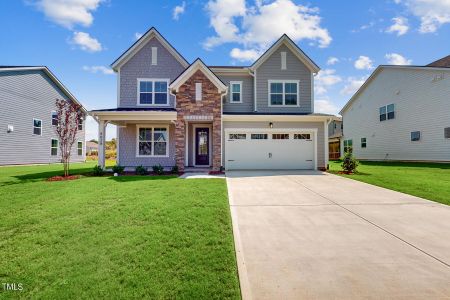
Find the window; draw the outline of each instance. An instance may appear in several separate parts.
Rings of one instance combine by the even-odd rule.
[[[367,146],[367,142],[366,138],[361,138],[361,148],[366,148]]]
[[[58,140],[56,139],[51,139],[51,154],[52,156],[56,156],[58,151]]]
[[[168,127],[138,127],[137,156],[168,156]]]
[[[277,81],[269,80],[269,106],[298,106],[298,97],[299,91],[298,92],[299,81]]]
[[[309,140],[311,139],[311,135],[309,134],[294,134],[294,139],[304,139]]]
[[[388,104],[390,105],[380,107],[379,110],[379,116],[380,122],[383,121],[393,119],[395,118],[395,108],[394,104]]]
[[[345,153],[350,152],[351,154],[352,150],[352,140],[344,140],[344,151]]]
[[[79,141],[77,144],[77,154],[78,156],[82,156],[83,154],[83,143]]]
[[[231,103],[242,103],[242,82],[238,81],[231,81],[230,84],[231,95],[230,100]]]
[[[169,79],[138,79],[138,105],[168,105],[168,85]]]
[[[152,54],[151,59],[151,65],[157,65],[157,52],[158,48],[156,47],[152,47],[151,49],[152,53],[151,56]]]
[[[80,117],[78,120],[78,130],[82,130],[83,128],[83,119]]]
[[[286,70],[286,52],[281,52],[281,70]]]
[[[444,128],[444,136],[446,139],[450,139],[450,127],[446,127],[448,128]]]
[[[411,132],[411,141],[419,141],[420,139],[420,131],[413,131],[415,132]]]
[[[229,139],[233,140],[237,139],[235,140],[240,139],[246,139],[246,134],[229,134]]]
[[[59,125],[58,124],[58,116],[57,112],[53,111],[51,114],[52,121],[52,125],[55,126]]]
[[[42,135],[42,120],[38,119],[33,119],[33,134],[36,135]]]
[[[275,140],[280,140],[289,139],[289,134],[272,134],[272,139]]]
[[[261,140],[262,139],[267,140],[268,138],[268,134],[251,134],[251,139]]]
[[[201,101],[202,99],[202,83],[195,83],[195,100],[197,101]]]

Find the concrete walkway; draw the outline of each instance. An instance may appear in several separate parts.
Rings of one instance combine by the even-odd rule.
[[[227,172],[227,179],[243,299],[450,299],[450,207],[422,199],[345,178],[319,172]]]

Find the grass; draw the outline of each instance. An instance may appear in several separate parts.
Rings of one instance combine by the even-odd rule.
[[[409,194],[427,199],[445,204],[450,205],[450,164],[432,163],[385,162],[360,162],[356,174],[350,175],[338,174],[342,176],[378,186]],[[341,170],[341,162],[335,161],[330,161],[330,172],[335,173]]]
[[[105,299],[128,298],[158,298],[205,299],[218,298],[239,299],[240,295],[227,195],[226,184],[223,179],[180,179],[173,177],[130,176],[118,177],[83,177],[78,180],[59,182],[48,182],[44,179],[61,173],[61,165],[48,165],[44,166],[8,167],[0,168],[0,254],[0,283],[22,283],[24,289],[20,292],[6,291],[0,285],[0,298],[84,299],[101,298]],[[96,163],[72,164],[72,174],[87,174]]]

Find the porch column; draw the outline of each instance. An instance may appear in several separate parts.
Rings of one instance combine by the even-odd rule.
[[[98,123],[99,124],[98,131],[98,165],[103,168],[105,168],[105,132],[106,122],[103,120],[99,120]]]
[[[185,162],[185,154],[186,156],[185,150],[186,144],[185,135],[186,121],[178,117],[175,128],[175,144],[176,150],[175,155],[176,165],[177,165],[180,172],[184,172]]]

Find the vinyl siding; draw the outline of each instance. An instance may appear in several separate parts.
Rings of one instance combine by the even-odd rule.
[[[60,162],[59,149],[57,156],[51,156],[51,139],[57,137],[51,124],[51,112],[55,110],[55,102],[57,98],[62,99],[68,99],[66,95],[53,83],[43,71],[38,70],[26,71],[0,72],[0,165],[17,164],[46,163]],[[40,136],[33,134],[33,118],[42,119],[42,135]],[[75,142],[72,151],[72,161],[85,161],[85,148],[82,156],[77,156],[77,142]],[[85,146],[85,124],[83,124],[83,130],[78,133],[77,141],[83,141],[83,149]],[[6,133],[8,124],[14,126],[14,131],[10,133]]]
[[[145,167],[151,167],[160,164],[168,169],[175,165],[175,126],[170,124],[169,129],[169,157],[136,157],[136,150],[137,142],[136,137],[137,131],[136,124],[130,124],[125,127],[120,127],[119,130],[120,141],[119,146],[119,160],[121,165],[125,167],[135,167],[141,165]],[[150,126],[157,126],[162,124],[147,124]]]
[[[254,92],[253,77],[250,75],[218,75],[219,78],[227,85],[229,89],[227,94],[224,98],[223,108],[223,112],[245,112],[252,113],[254,110]],[[230,81],[242,81],[242,89],[241,93],[242,99],[242,103],[230,103],[231,90]]]
[[[344,130],[344,139],[353,139],[353,152],[358,159],[375,160],[401,160],[450,161],[450,139],[444,139],[444,127],[450,127],[450,71],[441,71],[409,69],[395,69],[385,68],[379,73],[343,114]],[[392,103],[395,104],[395,119],[379,122],[379,107]],[[421,140],[416,142],[409,141],[411,131],[421,131]],[[360,139],[365,137],[367,141],[367,148],[361,148]],[[444,79],[433,82],[434,76],[444,74]]]
[[[341,127],[342,121],[332,121],[328,126],[328,133],[329,137],[335,137],[340,136],[342,135],[342,131]]]
[[[256,83],[257,105],[257,112],[281,112],[312,113],[311,100],[311,84],[311,71],[284,45],[282,45],[260,66],[256,69]],[[299,80],[300,82],[299,89],[300,107],[268,107],[268,80],[277,80]],[[281,52],[286,52],[287,70],[281,70]]]
[[[137,107],[137,78],[156,78],[161,79],[166,78],[170,79],[169,83],[177,77],[184,69],[183,67],[157,39],[158,38],[153,38],[146,44],[120,68],[120,88],[119,107]],[[157,47],[157,65],[151,65],[151,59],[152,47]],[[175,97],[170,94],[169,99],[170,106],[174,106]]]
[[[322,168],[325,167],[325,147],[324,126],[324,122],[273,122],[273,128],[284,128],[288,129],[293,128],[318,128],[317,139],[317,160],[318,168]],[[269,121],[265,122],[231,122],[227,121],[223,123],[223,130],[231,128],[267,128]],[[222,141],[222,151],[223,155],[222,160],[222,164],[223,166],[226,158],[225,139],[225,134],[223,134]]]

